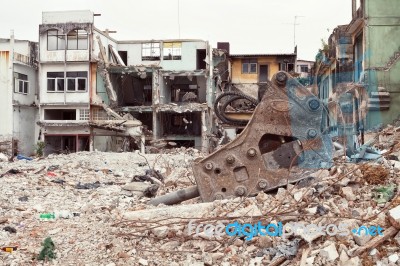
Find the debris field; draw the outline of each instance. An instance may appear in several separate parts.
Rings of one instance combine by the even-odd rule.
[[[0,162],[0,250],[0,265],[11,265],[72,265],[221,265],[225,266],[244,265],[400,265],[400,198],[398,188],[400,184],[400,127],[389,126],[377,133],[369,133],[367,137],[376,139],[375,147],[384,152],[382,157],[374,161],[348,162],[343,154],[336,156],[334,166],[330,168],[310,171],[303,180],[253,197],[241,197],[203,203],[199,197],[173,206],[153,206],[146,203],[153,197],[195,185],[191,165],[194,160],[205,155],[192,148],[180,148],[162,151],[158,154],[85,152],[62,155],[51,155],[47,157]],[[384,229],[382,235],[350,234],[346,235],[308,234],[300,230],[287,237],[254,235],[249,241],[245,236],[211,235],[202,230],[196,233],[194,228],[199,224],[226,225],[234,222],[255,224],[284,223],[295,222],[307,224],[324,225],[346,223],[352,228],[364,226],[379,226]],[[189,222],[195,224],[190,233]]]

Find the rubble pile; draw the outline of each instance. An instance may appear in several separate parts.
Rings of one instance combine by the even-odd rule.
[[[196,184],[190,166],[192,161],[203,155],[194,149],[176,149],[160,154],[83,152],[74,154],[50,156],[44,159],[24,160],[0,163],[0,247],[18,247],[11,252],[0,252],[0,265],[22,265],[37,261],[46,241],[53,244],[45,261],[62,265],[69,263],[83,265],[222,265],[400,265],[400,189],[400,129],[390,126],[381,131],[375,146],[386,152],[377,160],[352,163],[342,156],[337,157],[332,168],[315,171],[301,181],[255,197],[245,197],[202,203],[198,197],[174,206],[152,206],[147,204],[150,198]],[[284,231],[285,235],[259,235],[250,226],[244,235],[217,234],[217,226],[235,223],[255,225],[259,224],[303,224],[294,231]],[[358,228],[375,228],[368,234],[362,230],[352,232]],[[328,225],[326,231],[317,230]]]

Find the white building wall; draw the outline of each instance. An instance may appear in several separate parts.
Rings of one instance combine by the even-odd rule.
[[[187,70],[196,70],[197,66],[197,49],[206,49],[206,42],[183,42],[182,45],[182,56],[181,60],[163,60],[161,64],[164,70],[172,70],[176,71]]]
[[[28,90],[28,94],[23,94],[14,92],[13,99],[14,104],[29,105],[36,104],[37,85],[37,71],[34,69],[30,67],[21,64],[15,63],[14,66],[14,72],[27,75],[29,84]]]
[[[58,11],[42,12],[42,23],[45,24],[69,23],[93,23],[94,13],[89,10],[73,10],[71,11]]]
[[[62,127],[56,126],[58,127],[47,127],[41,132],[45,135],[61,135],[59,136],[66,135],[86,135],[90,134],[90,130],[88,126],[87,127],[81,126],[74,126]]]
[[[17,40],[15,40],[14,43],[14,52],[17,53],[28,56],[30,56],[30,52],[29,41]],[[11,50],[10,41],[9,39],[0,39],[0,51],[9,51]]]
[[[298,73],[300,73],[300,77],[303,78],[305,78],[309,76],[309,73],[307,72],[302,72],[301,70],[301,66],[303,65],[307,65],[309,70],[311,69],[314,63],[315,62],[303,60],[297,60],[296,71]]]
[[[13,128],[13,121],[12,116],[13,118],[12,99],[12,65],[10,59],[10,51],[0,51],[0,111],[1,116],[0,131],[0,135],[7,136],[12,136]]]
[[[207,49],[207,42],[203,41],[182,41],[182,53],[181,60],[163,60],[163,46],[161,41],[154,41],[156,42],[160,42],[161,52],[161,61],[142,61],[142,43],[125,43],[123,42],[118,44],[118,51],[127,51],[128,59],[128,65],[145,65],[143,66],[157,65],[161,66],[163,70],[180,71],[191,71],[196,69],[197,65],[197,49]],[[174,40],[170,42],[179,42],[179,40]],[[151,41],[143,41],[143,43],[147,43]]]
[[[89,63],[79,63],[67,64],[65,69],[63,64],[49,63],[47,64],[42,64],[39,74],[40,101],[41,104],[47,104],[51,103],[55,104],[59,104],[70,103],[90,103],[90,97],[89,92],[90,80]],[[67,72],[70,71],[88,71],[87,85],[88,89],[84,92],[67,92],[69,91],[61,92],[47,92],[47,72],[64,72],[64,68]]]
[[[18,152],[24,154],[29,155],[33,154],[35,139],[37,136],[37,128],[36,124],[37,118],[36,95],[37,73],[35,69],[18,61],[12,62],[13,59],[12,52],[29,57],[30,55],[30,43],[26,41],[15,40],[13,47],[9,39],[2,39],[0,43],[0,111],[2,119],[0,125],[0,136],[18,141]],[[29,85],[28,94],[15,93],[15,80],[14,73],[24,74],[28,76]]]

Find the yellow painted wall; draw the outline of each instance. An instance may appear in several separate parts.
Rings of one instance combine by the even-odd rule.
[[[269,56],[265,57],[261,57],[257,58],[257,62],[258,64],[257,69],[257,73],[253,74],[248,74],[242,73],[242,59],[240,58],[232,58],[231,64],[232,70],[231,68],[232,74],[231,72],[232,78],[232,83],[258,83],[258,76],[259,66],[262,65],[268,65],[269,67],[269,74],[268,78],[271,79],[273,75],[279,71],[279,64],[277,60],[276,56]],[[249,58],[245,58],[244,60],[251,59]]]

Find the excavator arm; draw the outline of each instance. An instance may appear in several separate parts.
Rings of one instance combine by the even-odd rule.
[[[281,71],[274,75],[271,81],[267,85],[263,96],[253,113],[250,121],[239,136],[218,150],[203,159],[194,162],[193,169],[197,187],[193,187],[154,199],[149,203],[154,204],[162,203],[171,204],[198,196],[205,202],[233,197],[254,195],[261,191],[272,190],[284,185],[298,181],[308,176],[306,172],[312,172],[320,168],[326,168],[332,165],[333,144],[330,136],[321,131],[321,124],[323,105],[319,99],[287,73]]]

